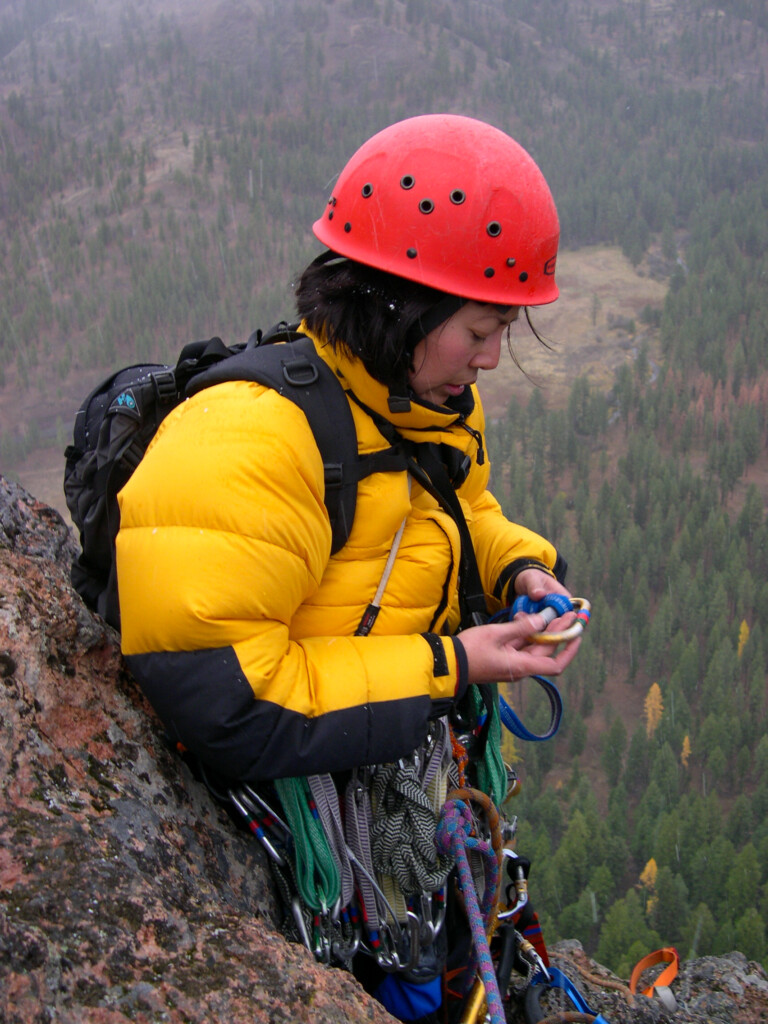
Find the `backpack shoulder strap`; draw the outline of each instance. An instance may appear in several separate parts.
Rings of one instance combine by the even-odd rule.
[[[431,443],[422,442],[410,445],[412,457],[408,464],[409,472],[438,502],[454,521],[459,531],[461,543],[461,566],[459,598],[462,611],[462,628],[487,622],[488,612],[483,585],[471,535],[455,487],[450,478],[442,457],[443,451],[441,447]]]
[[[358,481],[372,469],[364,468],[358,456],[356,431],[349,403],[342,387],[332,370],[317,353],[311,339],[296,335],[288,344],[250,344],[241,351],[217,363],[194,378],[185,390],[188,396],[219,383],[235,380],[253,381],[272,388],[299,406],[307,417],[323,461],[325,480],[325,501],[332,527],[332,554],[346,544],[354,517]]]

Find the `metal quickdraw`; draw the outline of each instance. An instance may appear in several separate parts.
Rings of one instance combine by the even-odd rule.
[[[271,860],[281,867],[286,865],[286,853],[292,841],[290,831],[287,826],[255,790],[247,784],[228,790],[229,799],[242,816],[249,829],[261,843]],[[273,833],[272,839],[267,835],[268,831]]]
[[[511,927],[512,922],[516,924],[522,913],[529,905],[528,882],[527,873],[531,863],[506,846],[502,851],[502,862],[506,867],[508,876],[512,883],[507,890],[508,909],[497,912],[498,923],[504,930],[501,943],[501,951],[497,973],[500,990],[505,991],[509,986],[514,958],[527,965],[527,974],[523,979],[525,987],[529,984],[534,974],[540,974],[549,981],[550,977],[548,965],[533,943],[515,927]],[[515,897],[513,903],[509,904],[510,890],[514,890]]]

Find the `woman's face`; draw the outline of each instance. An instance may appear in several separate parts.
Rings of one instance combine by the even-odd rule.
[[[436,405],[443,405],[451,398],[456,397],[477,380],[479,370],[493,370],[499,362],[502,337],[511,323],[517,319],[520,307],[512,306],[503,311],[494,306],[468,302],[456,313],[424,337],[415,347],[413,358],[414,370],[409,373],[409,384],[418,399]]]

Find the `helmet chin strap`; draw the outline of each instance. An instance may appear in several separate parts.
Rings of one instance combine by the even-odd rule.
[[[412,358],[417,345],[433,330],[446,321],[463,307],[468,300],[454,295],[445,294],[429,309],[425,311],[411,327],[406,340],[406,350],[412,370]],[[394,385],[389,390],[388,405],[391,413],[410,412],[411,402],[406,382],[399,386]],[[405,393],[398,393],[402,389]]]
[[[331,249],[326,249],[311,261],[311,265],[316,266],[322,266],[326,264],[335,262],[338,263],[348,262],[348,257],[339,254]]]
[[[388,405],[390,412],[394,414],[401,413],[408,413],[411,409],[411,400],[408,394],[397,394],[394,387],[390,387],[388,399]]]
[[[429,333],[445,322],[472,300],[456,295],[444,293],[433,306],[424,312],[410,329],[406,342],[406,348],[410,359],[416,347]],[[406,381],[398,385],[394,385],[389,388],[388,406],[391,413],[408,413],[411,407],[411,399]],[[348,258],[328,248],[313,260],[313,264],[319,266],[336,262],[347,262]],[[505,314],[512,306],[493,304],[500,313]]]
[[[410,329],[406,341],[406,349],[412,369],[412,357],[417,345],[433,330],[452,316],[462,308],[468,300],[454,295],[445,294],[429,309],[422,314]],[[388,404],[391,413],[410,412],[411,403],[407,383],[400,385],[399,390],[396,385],[390,388]],[[401,389],[405,390],[404,395],[396,392]]]

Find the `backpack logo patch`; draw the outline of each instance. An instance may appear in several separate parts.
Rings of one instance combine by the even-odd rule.
[[[108,414],[115,414],[120,413],[127,414],[137,419],[141,418],[136,398],[131,388],[126,388],[117,395],[113,400],[108,410]]]

